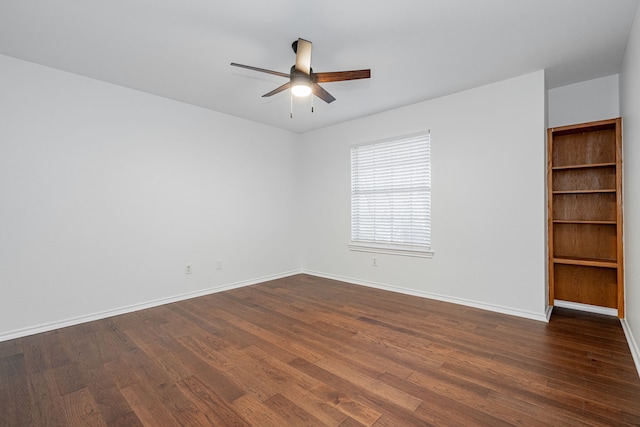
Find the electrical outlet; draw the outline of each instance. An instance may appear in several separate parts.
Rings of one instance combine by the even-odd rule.
[[[185,274],[192,274],[192,265],[191,263],[187,263],[185,266]]]
[[[223,260],[219,259],[217,260],[216,261],[216,270],[221,270],[222,268],[222,261]]]
[[[372,259],[372,266],[376,267],[378,266],[377,259],[378,258],[374,257]]]

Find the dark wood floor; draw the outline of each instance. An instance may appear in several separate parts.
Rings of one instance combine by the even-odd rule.
[[[523,425],[528,426],[595,426],[640,425],[640,381],[618,319],[556,308],[549,324],[307,276],[301,275],[0,343],[0,426],[89,426],[93,425],[150,426],[261,426],[483,426]]]

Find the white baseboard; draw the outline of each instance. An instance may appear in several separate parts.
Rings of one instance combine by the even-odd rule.
[[[545,318],[546,316],[546,322],[548,323],[550,320],[553,310],[553,306],[547,306],[546,313]]]
[[[154,300],[109,310],[75,317],[20,329],[3,333],[0,333],[0,342],[23,337],[83,323],[137,311],[162,305],[189,299],[229,290],[239,288],[294,275],[302,273],[300,270],[296,270],[232,283],[216,287]]]
[[[610,316],[617,317],[618,313],[617,309],[610,308],[591,305],[573,302],[558,300],[554,300],[554,305],[558,307],[578,310],[582,311],[589,312],[596,314],[601,314]]]
[[[621,319],[621,324],[627,340],[634,362],[639,375],[640,377],[640,348],[637,343],[626,319]]]
[[[366,281],[309,270],[304,270],[303,273],[311,275],[355,284],[409,295],[457,304],[509,315],[545,322],[548,322],[552,311],[548,308],[545,313],[538,313],[521,310],[459,298],[443,295],[420,291],[384,284]]]

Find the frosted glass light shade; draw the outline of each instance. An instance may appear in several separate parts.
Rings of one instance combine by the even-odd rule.
[[[311,87],[309,85],[303,84],[297,84],[291,87],[291,92],[294,96],[301,97],[305,97],[310,95],[312,91]]]

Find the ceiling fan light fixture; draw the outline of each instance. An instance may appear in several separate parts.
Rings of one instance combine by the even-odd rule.
[[[291,87],[291,92],[294,96],[299,97],[304,97],[309,96],[312,92],[312,90],[309,84],[305,83],[296,83],[295,85]]]
[[[295,70],[296,69],[292,68],[290,80],[291,86],[291,92],[293,96],[300,97],[304,97],[309,96],[312,92],[310,76]]]
[[[229,65],[288,78],[290,81],[263,95],[263,97],[269,97],[284,91],[290,88],[291,100],[291,105],[293,105],[293,96],[298,97],[307,97],[314,94],[328,104],[336,100],[334,97],[322,87],[319,83],[325,83],[361,79],[368,79],[371,75],[371,69],[315,73],[311,67],[312,42],[300,38],[292,43],[292,47],[296,55],[296,62],[291,68],[289,74],[231,62],[233,63]],[[313,106],[313,97],[311,102]]]

